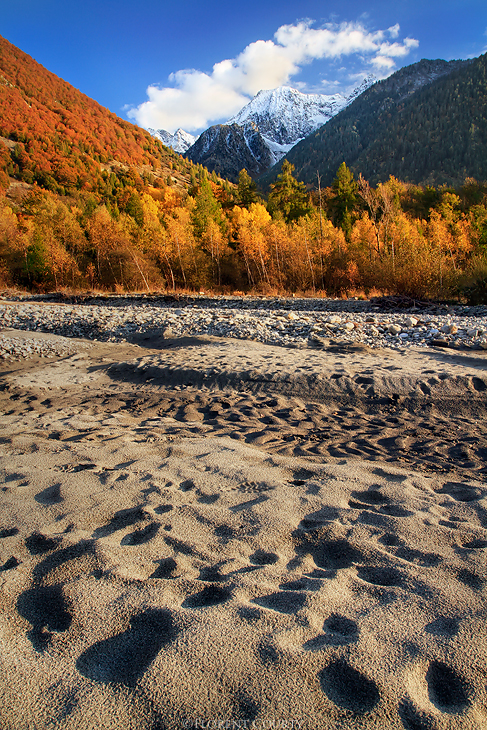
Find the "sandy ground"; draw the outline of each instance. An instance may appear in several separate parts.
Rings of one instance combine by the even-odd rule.
[[[1,511],[0,526],[0,729],[153,730],[192,728],[390,728],[426,730],[487,729],[486,555],[487,541],[487,354],[410,349],[402,352],[333,345],[323,350],[279,348],[248,342],[207,338],[165,340],[155,333],[136,344],[92,344],[67,357],[3,363],[0,396]]]

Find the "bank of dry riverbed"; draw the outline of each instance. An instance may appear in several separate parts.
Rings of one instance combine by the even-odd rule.
[[[71,354],[70,338],[116,342],[135,341],[142,336],[157,330],[167,338],[178,338],[184,336],[205,335],[252,340],[264,343],[289,347],[325,347],[330,344],[362,344],[373,348],[442,347],[463,350],[487,350],[487,307],[432,305],[413,305],[406,309],[392,311],[376,302],[354,300],[294,299],[246,297],[186,297],[180,300],[170,297],[149,298],[143,297],[92,297],[76,302],[53,302],[48,299],[5,299],[0,302],[0,329],[52,333],[64,338],[55,345],[41,338],[0,335],[0,357],[7,358]]]

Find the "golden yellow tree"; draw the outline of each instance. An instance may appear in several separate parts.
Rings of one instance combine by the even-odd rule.
[[[252,203],[248,209],[235,206],[232,213],[232,218],[234,237],[244,260],[250,285],[254,286],[271,285],[268,269],[270,255],[269,242],[266,234],[271,218],[265,207],[259,203]]]

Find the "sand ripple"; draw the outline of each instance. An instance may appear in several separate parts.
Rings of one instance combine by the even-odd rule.
[[[103,344],[59,359],[5,365],[2,379],[0,435],[2,514],[0,525],[0,726],[6,730],[124,728],[144,730],[214,727],[269,728],[418,728],[476,730],[487,726],[486,661],[487,522],[485,390],[485,359],[478,357],[428,353],[294,351],[249,343],[205,340],[174,342],[165,349]]]

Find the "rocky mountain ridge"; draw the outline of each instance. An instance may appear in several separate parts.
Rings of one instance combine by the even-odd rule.
[[[148,132],[153,136],[158,139],[166,146],[172,149],[179,154],[183,154],[194,144],[198,137],[194,136],[180,128],[173,134],[163,129],[156,130],[148,127]]]
[[[251,177],[256,177],[272,167],[275,162],[275,158],[257,127],[251,123],[245,128],[234,123],[230,125],[214,125],[200,135],[192,147],[187,151],[185,156],[196,163],[201,163],[211,171],[215,171],[220,176],[236,183],[240,171],[245,168]]]
[[[306,94],[287,86],[269,90],[262,90],[236,115],[223,125],[215,125],[206,130],[186,152],[186,157],[235,182],[239,171],[245,167],[251,176],[259,176],[282,158],[298,142],[326,123],[377,80],[370,74],[348,97],[341,95]]]

